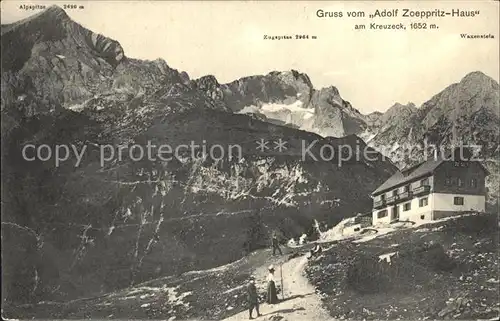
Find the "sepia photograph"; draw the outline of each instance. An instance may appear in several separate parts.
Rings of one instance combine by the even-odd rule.
[[[5,0],[1,4],[1,311],[3,320],[253,320],[271,321],[464,320],[491,321],[500,318],[499,215],[500,185],[500,2],[495,0],[385,1],[41,1]]]

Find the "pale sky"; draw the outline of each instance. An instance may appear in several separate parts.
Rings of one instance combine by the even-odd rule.
[[[72,19],[89,29],[119,41],[128,57],[143,59],[163,58],[171,67],[186,71],[192,79],[213,73],[222,84],[248,75],[265,74],[271,71],[295,69],[308,74],[316,89],[333,85],[339,89],[341,96],[362,112],[383,111],[397,102],[405,103],[411,101],[418,106],[452,83],[457,82],[468,73],[479,70],[499,81],[499,2],[494,0],[482,1],[378,1],[374,3],[366,1],[304,1],[300,2],[278,1],[255,2],[105,1],[41,1],[23,2],[11,0],[1,2],[1,16],[3,24],[16,21],[39,11],[19,9],[20,4],[34,5],[71,4],[84,5],[84,9],[65,10]],[[422,19],[401,17],[403,7],[414,10],[479,10],[479,16],[464,18],[450,17]],[[275,36],[297,34],[317,35],[317,40],[263,40],[264,35]],[[368,30],[371,21],[378,24],[405,23],[408,30]],[[370,19],[367,15],[375,11],[399,8],[399,17]],[[424,22],[438,25],[440,29],[410,30],[410,22]],[[319,10],[344,12],[343,18],[318,18],[315,13]],[[495,39],[461,39],[460,33],[495,35]],[[365,11],[366,18],[348,18],[346,11]],[[354,24],[366,24],[367,30],[354,30]]]

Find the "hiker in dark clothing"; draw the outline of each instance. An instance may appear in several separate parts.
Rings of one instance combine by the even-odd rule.
[[[259,307],[258,296],[257,291],[254,280],[250,280],[250,281],[247,288],[248,296],[249,315],[249,319],[253,319],[252,314],[254,307],[255,309],[258,317],[260,316]]]
[[[279,246],[279,241],[277,236],[276,233],[274,233],[272,239],[273,255],[275,255],[277,249],[277,251],[281,254],[279,255],[283,255],[283,254],[280,247]]]

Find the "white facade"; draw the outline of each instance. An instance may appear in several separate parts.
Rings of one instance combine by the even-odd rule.
[[[458,194],[438,193],[434,193],[433,200],[433,211],[450,211],[454,212],[469,211],[485,212],[486,198],[484,195],[476,195]],[[463,205],[457,205],[453,202],[455,197],[463,197]]]
[[[425,220],[432,220],[431,213],[433,209],[434,193],[429,194],[414,198],[405,202],[398,204],[399,208],[399,221],[405,221],[407,220],[415,222]],[[406,211],[404,209],[404,204],[410,203],[410,209]],[[423,202],[424,199],[427,199],[427,204],[421,203],[420,199]]]
[[[391,207],[384,207],[386,208],[382,208],[374,210],[373,209],[372,215],[373,215],[372,219],[373,225],[388,224],[391,222]],[[378,218],[378,213],[383,211],[385,210],[386,211],[386,215],[382,217]]]
[[[400,201],[394,205],[374,210],[372,211],[374,225],[389,224],[393,219],[393,210],[396,205],[399,214],[396,220],[403,221],[407,221],[420,222],[425,220],[429,221],[450,215],[457,212],[466,211],[473,211],[484,212],[486,200],[485,195],[448,194],[450,193],[428,193],[430,194],[415,197],[406,201]],[[455,205],[455,197],[463,198],[463,205]],[[384,210],[388,212],[384,217],[378,218],[378,213]],[[405,204],[410,204],[409,207],[405,211]],[[427,202],[421,200],[427,198]]]

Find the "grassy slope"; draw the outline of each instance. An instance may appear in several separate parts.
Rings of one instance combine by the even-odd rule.
[[[323,303],[333,317],[353,319],[449,319],[453,318],[466,319],[490,318],[498,315],[500,306],[498,302],[498,217],[492,214],[480,214],[412,228],[399,230],[363,243],[357,243],[347,240],[323,245],[332,247],[317,260],[309,263],[307,274],[311,282],[323,296]],[[58,304],[48,302],[17,307],[4,307],[4,316],[12,318],[55,318],[169,319],[175,316],[177,320],[194,319],[221,319],[243,311],[246,307],[245,285],[248,277],[256,272],[256,268],[275,262],[279,258],[273,258],[268,249],[257,251],[238,261],[219,268],[156,279],[136,286],[95,298],[77,300]],[[398,251],[399,258],[392,258],[391,265],[378,262],[378,255]],[[285,248],[285,259],[295,251]],[[310,248],[311,244],[299,251],[304,252]]]
[[[307,273],[310,280],[323,295],[323,303],[334,318],[345,319],[463,319],[491,318],[499,315],[499,272],[498,267],[499,229],[497,214],[479,214],[397,231],[362,243],[353,243],[349,241],[338,242],[319,259],[308,266]],[[397,251],[398,257],[392,257],[391,264],[379,262],[379,255]]]
[[[4,307],[4,316],[11,318],[42,318],[55,319],[68,318],[73,319],[78,318],[145,319],[163,319],[168,320],[174,316],[176,320],[197,319],[222,319],[240,312],[246,309],[247,300],[246,287],[250,275],[255,275],[257,268],[266,267],[270,264],[278,264],[289,257],[295,250],[283,247],[284,256],[273,257],[269,249],[256,251],[244,258],[233,263],[210,270],[188,272],[180,275],[157,279],[103,296],[76,300],[64,303],[42,302],[35,305],[9,306]],[[261,299],[264,298],[264,287],[259,285]],[[301,251],[306,251],[312,246],[306,246]]]

